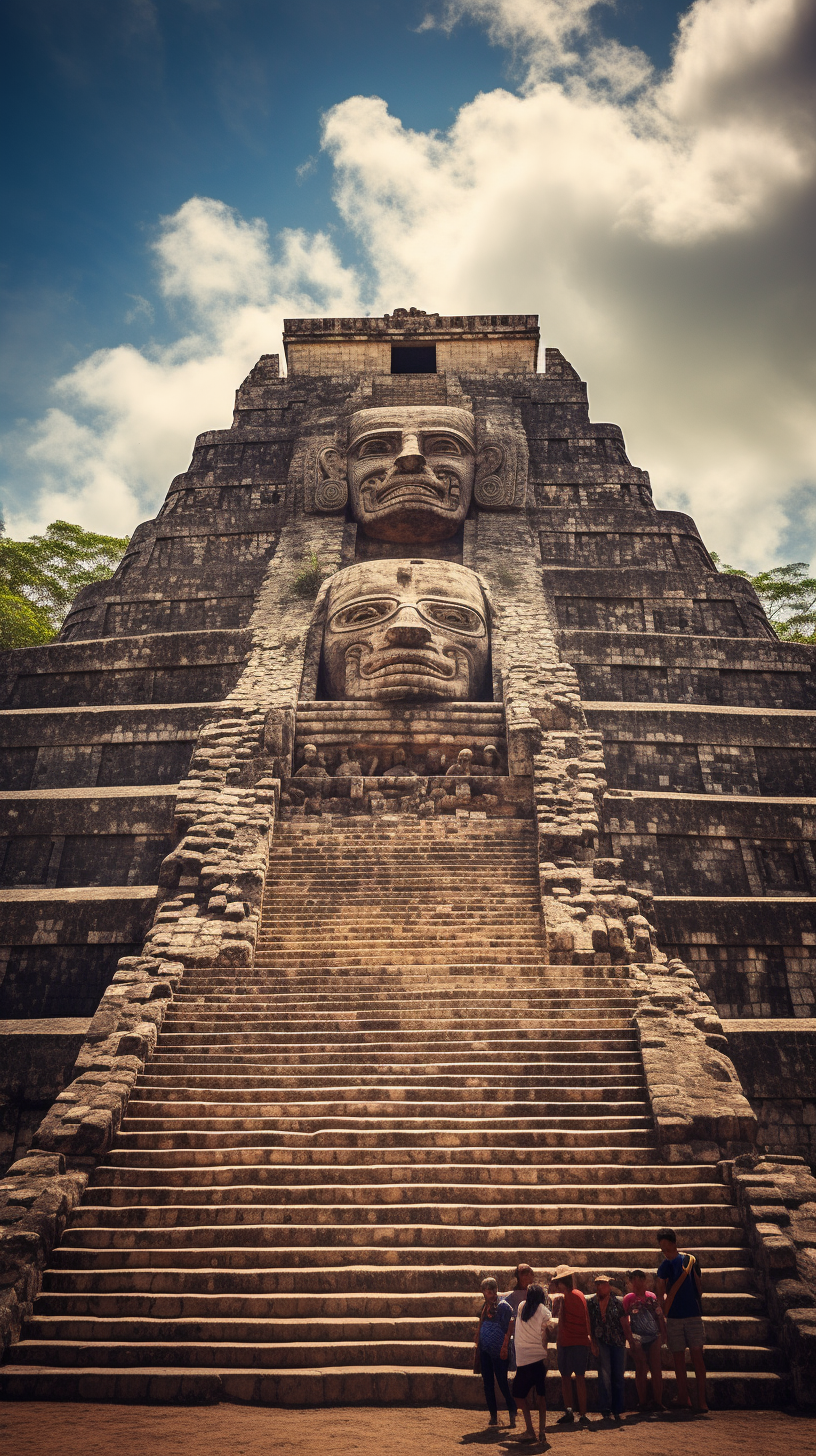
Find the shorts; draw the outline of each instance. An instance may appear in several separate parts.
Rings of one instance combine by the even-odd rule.
[[[515,1400],[522,1400],[526,1398],[530,1390],[534,1387],[539,1397],[544,1397],[546,1388],[546,1371],[543,1359],[518,1367],[513,1382],[512,1393]]]
[[[675,1354],[683,1351],[687,1346],[691,1349],[702,1349],[705,1343],[703,1319],[699,1316],[683,1318],[667,1318],[667,1344],[670,1351]]]
[[[588,1346],[559,1346],[557,1352],[558,1370],[562,1376],[569,1376],[573,1374],[583,1377],[586,1373],[590,1351]]]
[[[658,1336],[653,1336],[648,1339],[644,1339],[636,1335],[632,1335],[633,1343],[632,1347],[633,1352],[637,1345],[644,1353],[648,1353],[658,1339]]]

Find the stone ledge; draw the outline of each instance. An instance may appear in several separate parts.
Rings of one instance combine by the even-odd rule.
[[[11,1037],[84,1037],[91,1023],[91,1018],[41,1018],[32,1019],[0,1020],[0,1038]]]
[[[157,885],[142,885],[140,886],[89,886],[74,888],[17,887],[0,889],[0,904],[15,904],[32,903],[37,901],[70,904],[89,902],[107,902],[113,899],[148,901],[155,898],[157,891]]]
[[[723,1025],[726,1035],[739,1034],[752,1034],[761,1035],[769,1033],[784,1033],[793,1035],[804,1033],[811,1036],[816,1035],[816,1018],[799,1017],[783,1018],[765,1018],[757,1019],[747,1018],[723,1019]]]
[[[0,790],[0,810],[6,802],[13,804],[47,801],[86,802],[96,800],[139,799],[168,799],[171,809],[176,797],[177,785],[136,785],[89,787],[48,787],[25,790]]]

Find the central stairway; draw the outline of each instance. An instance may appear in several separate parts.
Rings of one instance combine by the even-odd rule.
[[[655,1228],[667,1221],[703,1262],[711,1401],[715,1406],[776,1405],[788,1389],[746,1266],[740,1229],[716,1168],[659,1163],[645,1092],[626,967],[546,967],[533,825],[521,820],[297,819],[277,829],[254,970],[189,971],[168,1014],[156,1053],[135,1088],[122,1129],[55,1252],[32,1316],[0,1375],[0,1393],[10,1397],[146,1400],[227,1399],[289,1405],[389,1401],[482,1405],[481,1381],[469,1373],[481,1278],[492,1273],[506,1289],[521,1259],[541,1272],[564,1262],[591,1269],[656,1268]]]

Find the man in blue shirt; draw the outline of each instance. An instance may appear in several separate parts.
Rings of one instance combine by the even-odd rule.
[[[481,1284],[484,1300],[484,1304],[475,1341],[479,1350],[483,1382],[486,1400],[490,1414],[489,1425],[498,1425],[498,1419],[494,1379],[507,1403],[511,1428],[515,1426],[517,1407],[509,1388],[508,1380],[509,1348],[515,1320],[512,1306],[505,1299],[499,1300],[497,1281],[488,1277]]]
[[[692,1404],[688,1387],[685,1364],[685,1350],[688,1345],[695,1372],[699,1412],[707,1414],[706,1371],[704,1360],[704,1329],[702,1317],[702,1281],[700,1264],[695,1255],[679,1252],[674,1229],[664,1228],[658,1232],[658,1242],[664,1258],[657,1271],[655,1293],[666,1320],[667,1344],[673,1358],[677,1384],[677,1393],[672,1405],[687,1409]]]

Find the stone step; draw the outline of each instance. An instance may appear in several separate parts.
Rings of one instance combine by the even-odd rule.
[[[327,1007],[320,1016],[320,1032],[314,1036],[316,1045],[321,1047],[332,1033],[348,1032],[397,1034],[415,1029],[428,1037],[450,1029],[464,1036],[479,1035],[482,1031],[516,1029],[525,1016],[522,1011],[507,1016],[479,1015],[476,1007],[458,1017],[450,1008],[441,1009],[437,1016],[415,1007],[401,1011],[397,1005],[391,1013],[367,1008],[365,1013],[350,1010],[337,1012]],[[533,1030],[546,1023],[560,1031],[598,1030],[601,1018],[610,1031],[633,1031],[631,1007],[612,1006],[603,1016],[603,1008],[593,1007],[585,1010],[565,1008],[559,1011],[557,1023],[553,1013],[538,1013],[534,1007],[527,1014]],[[227,1017],[201,1017],[176,1015],[168,1016],[167,1034],[175,1037],[210,1036],[218,1038],[218,1044],[226,1044],[246,1030],[247,1015]],[[252,1036],[286,1037],[303,1036],[303,1017],[285,1012],[266,1017],[258,1013],[251,1016]]]
[[[451,1085],[461,1085],[464,1078],[476,1078],[475,1085],[497,1065],[484,1053],[454,1050],[446,1053],[413,1053],[402,1047],[389,1058],[367,1048],[367,1055],[340,1051],[331,1056],[319,1051],[297,1055],[281,1051],[274,1061],[280,1068],[280,1087],[294,1080],[318,1086],[325,1079],[356,1083],[361,1077],[380,1087],[392,1076],[398,1086],[406,1078],[413,1084],[451,1081]],[[157,1052],[150,1064],[159,1085],[188,1076],[208,1082],[212,1076],[214,1085],[266,1086],[270,1081],[269,1060],[262,1052],[243,1054],[231,1048],[215,1050],[209,1057],[204,1050]],[[618,1052],[540,1055],[517,1065],[527,1067],[527,1075],[520,1079],[522,1085],[538,1085],[542,1078],[558,1085],[571,1085],[585,1076],[588,1085],[623,1085],[626,1079],[635,1079],[642,1085],[642,1065],[634,1062],[629,1048]],[[296,1067],[303,1067],[300,1076],[295,1074]]]
[[[277,1301],[340,1300],[344,1310],[359,1300],[396,1300],[401,1308],[406,1300],[461,1300],[472,1313],[478,1295],[480,1279],[489,1273],[508,1286],[513,1282],[511,1267],[484,1262],[477,1266],[416,1264],[342,1265],[310,1268],[297,1264],[297,1293],[292,1292],[291,1266],[243,1268],[208,1264],[185,1252],[175,1264],[169,1263],[167,1251],[158,1251],[159,1263],[152,1269],[143,1253],[122,1256],[108,1251],[90,1258],[80,1249],[73,1260],[61,1256],[44,1275],[43,1289],[47,1292],[130,1297],[130,1292],[157,1298],[161,1296],[229,1299],[275,1297],[274,1313],[279,1313]],[[754,1293],[749,1269],[727,1264],[706,1271],[706,1309],[728,1313],[734,1300],[736,1311],[761,1314],[765,1308]]]
[[[262,1344],[256,1340],[216,1341],[203,1338],[173,1341],[173,1361],[195,1367],[268,1369],[317,1368],[345,1363],[378,1366],[415,1362],[420,1355],[425,1366],[470,1370],[473,1344],[450,1340],[370,1339],[345,1343],[328,1340]],[[139,1340],[130,1335],[121,1341],[99,1339],[81,1342],[70,1339],[25,1339],[9,1349],[8,1364],[34,1364],[60,1366],[131,1366],[138,1360],[159,1365],[169,1346],[160,1338]],[[707,1346],[706,1357],[709,1370],[778,1372],[782,1363],[777,1349],[765,1345]]]
[[[517,1129],[514,1124],[510,1127],[486,1130],[480,1126],[474,1131],[460,1129],[444,1133],[409,1127],[391,1130],[385,1135],[382,1131],[336,1126],[269,1131],[211,1131],[179,1130],[175,1132],[135,1131],[126,1126],[118,1134],[119,1149],[177,1150],[227,1148],[232,1151],[242,1148],[316,1148],[337,1147],[358,1150],[365,1148],[378,1149],[383,1156],[388,1145],[401,1152],[407,1147],[432,1148],[441,1138],[447,1147],[458,1151],[464,1148],[506,1149]],[[614,1159],[625,1149],[642,1150],[655,1157],[656,1145],[652,1127],[608,1132],[524,1129],[524,1147],[528,1152],[534,1149],[577,1150],[585,1155],[588,1151],[606,1149]]]
[[[420,1051],[458,1049],[464,1051],[507,1047],[507,1031],[492,1021],[483,1031],[464,1029],[455,1038],[452,1034],[441,1035],[441,1029],[424,1033],[397,1028],[390,1030],[387,1036],[376,1030],[360,1030],[350,1042],[347,1029],[320,1033],[319,1047],[354,1050],[366,1046],[385,1054],[401,1051],[404,1046]],[[514,1045],[528,1049],[579,1051],[594,1049],[602,1051],[629,1050],[637,1045],[637,1035],[631,1025],[609,1027],[605,1022],[601,1025],[565,1025],[545,1039],[537,1029],[510,1024]],[[250,1047],[257,1052],[266,1047],[276,1057],[281,1050],[315,1051],[316,1037],[308,1038],[304,1030],[296,1032],[247,1032],[242,1038],[237,1031],[213,1037],[196,1036],[192,1033],[163,1033],[162,1050],[192,1049],[196,1047],[215,1050]]]
[[[45,1314],[38,1299],[34,1314],[26,1326],[26,1342],[122,1345],[133,1341],[182,1346],[251,1345],[267,1351],[274,1346],[342,1349],[345,1345],[391,1342],[426,1342],[430,1347],[455,1346],[460,1361],[470,1350],[479,1309],[458,1315],[404,1315],[398,1316],[322,1315],[317,1326],[310,1316],[284,1318],[275,1312],[253,1319],[248,1316],[135,1316]],[[740,1353],[769,1347],[770,1321],[756,1317],[719,1317],[706,1315],[707,1348],[712,1351],[712,1369],[727,1367],[740,1368]],[[780,1369],[779,1352],[774,1348],[772,1361],[758,1368]],[[280,1350],[273,1358],[289,1364]]]
[[[470,1146],[439,1146],[433,1143],[421,1148],[405,1143],[398,1147],[386,1147],[372,1139],[371,1146],[354,1147],[323,1142],[317,1147],[314,1143],[274,1145],[262,1140],[255,1145],[222,1147],[216,1140],[212,1146],[199,1148],[156,1147],[148,1138],[144,1147],[124,1144],[120,1135],[107,1157],[109,1167],[150,1168],[158,1170],[182,1167],[326,1167],[344,1168],[349,1165],[380,1166],[387,1170],[402,1166],[408,1157],[423,1168],[468,1164],[482,1171],[498,1162],[493,1149],[476,1141]],[[502,1163],[508,1166],[527,1169],[572,1167],[583,1176],[589,1176],[588,1170],[597,1169],[599,1177],[613,1169],[654,1167],[657,1153],[655,1142],[640,1147],[608,1144],[595,1147],[566,1148],[562,1142],[551,1148],[545,1145],[512,1147],[504,1139],[500,1151]]]
[[[290,967],[286,973],[259,971],[255,994],[249,994],[245,986],[235,985],[223,991],[188,985],[172,1007],[194,1015],[198,1010],[241,1010],[254,1007],[264,1008],[287,1007],[300,999],[305,1011],[319,1010],[325,1003],[336,1006],[368,1004],[369,997],[379,1003],[392,995],[402,1001],[432,1006],[438,994],[440,1005],[459,1005],[471,995],[485,999],[485,981],[453,967],[443,972],[440,980],[420,974],[416,979],[387,971],[383,975],[362,980],[356,972],[336,972],[327,970],[324,976],[298,974]],[[518,978],[504,970],[500,976],[502,993],[514,1004],[521,1002],[525,1008],[531,999],[556,1007],[561,1003],[583,1002],[604,1007],[611,1001],[632,1003],[634,999],[630,984],[619,980],[607,979],[589,983],[550,986],[536,973]]]
[[[330,912],[312,913],[307,905],[302,908],[302,913],[285,915],[268,906],[262,922],[263,931],[270,938],[303,939],[306,931],[313,927],[329,943],[332,925],[336,927],[339,938],[363,939],[367,931],[377,941],[408,935],[432,936],[454,928],[476,939],[481,936],[498,937],[505,933],[508,939],[519,939],[536,943],[542,940],[539,906],[503,897],[501,922],[497,924],[496,914],[486,914],[473,902],[451,903],[443,914],[425,901],[410,902],[400,899],[392,905],[366,900],[366,909],[361,912],[346,899]]]
[[[483,855],[478,847],[451,852],[413,849],[396,863],[356,845],[348,847],[342,859],[324,852],[312,855],[295,854],[285,859],[272,858],[266,903],[288,912],[305,899],[319,907],[324,898],[347,890],[355,899],[364,901],[367,887],[375,894],[391,895],[401,891],[412,898],[431,892],[444,913],[450,900],[473,902],[481,891],[491,898],[478,904],[482,912],[500,894],[535,896],[541,883],[534,855],[525,847],[511,850],[506,857]]]
[[[266,912],[261,925],[259,940],[262,947],[274,946],[280,942],[295,944],[307,942],[312,935],[321,949],[332,948],[333,941],[332,930],[337,927],[337,941],[364,944],[370,941],[373,949],[393,941],[434,942],[442,937],[455,935],[477,946],[480,942],[499,943],[506,937],[508,944],[518,943],[541,951],[544,942],[540,913],[532,907],[522,913],[512,904],[508,904],[506,925],[503,910],[501,923],[494,916],[482,918],[475,904],[458,906],[455,913],[444,919],[435,916],[430,905],[422,901],[408,907],[403,900],[399,907],[368,900],[366,913],[357,915],[357,907],[344,898],[342,907],[332,907],[321,915],[310,916],[306,906],[302,914],[287,922],[273,912]]]
[[[416,972],[389,968],[377,973],[365,974],[365,968],[326,968],[325,973],[299,972],[292,966],[279,971],[256,968],[256,978],[250,993],[245,982],[237,981],[212,986],[185,979],[184,990],[179,992],[181,1004],[237,1005],[250,1004],[256,995],[261,1004],[271,997],[292,999],[302,995],[306,1005],[321,1005],[322,996],[365,999],[370,994],[387,994],[391,991],[401,996],[431,998],[437,992],[444,996],[473,993],[484,996],[485,980],[464,968],[447,964],[439,973],[420,967]],[[509,997],[526,999],[532,993],[547,998],[572,997],[603,1002],[609,997],[624,998],[633,995],[630,983],[618,975],[619,967],[608,964],[591,968],[601,973],[596,979],[551,983],[545,977],[546,968],[507,968],[500,972],[501,988]]]
[[[166,1132],[182,1136],[206,1137],[215,1136],[228,1140],[237,1137],[294,1134],[356,1133],[360,1136],[379,1136],[387,1143],[396,1136],[410,1136],[420,1130],[424,1139],[439,1134],[453,1134],[457,1137],[486,1136],[519,1137],[522,1122],[524,1137],[558,1137],[561,1133],[573,1139],[586,1132],[597,1138],[606,1134],[651,1133],[654,1122],[639,1103],[637,1111],[627,1115],[608,1112],[600,1103],[594,1116],[579,1104],[573,1115],[568,1109],[550,1117],[535,1117],[535,1104],[516,1104],[504,1113],[495,1107],[493,1114],[464,1108],[458,1117],[404,1114],[401,1104],[376,1104],[376,1110],[364,1115],[347,1108],[334,1112],[281,1115],[272,1113],[266,1117],[154,1117],[129,1114],[122,1125],[122,1137],[150,1134],[161,1139]],[[523,1117],[518,1109],[530,1106],[530,1117]]]
[[[457,1103],[457,1120],[482,1119],[490,1127],[498,1120],[521,1118],[526,1126],[549,1126],[567,1119],[569,1126],[595,1126],[599,1117],[612,1128],[639,1126],[647,1116],[645,1098],[597,1093],[597,1097],[543,1099],[535,1097],[508,1099],[505,1093],[491,1098],[465,1087],[461,1099],[446,1095],[442,1100],[433,1088],[424,1098],[418,1094],[410,1098],[400,1095],[388,1098],[353,1089],[347,1098],[326,1098],[324,1094],[281,1093],[281,1099],[207,1100],[143,1099],[138,1091],[132,1095],[127,1111],[127,1126],[132,1130],[150,1123],[162,1130],[181,1124],[197,1128],[262,1127],[270,1123],[289,1129],[293,1121],[358,1117],[367,1124],[374,1118],[388,1122],[418,1113],[429,1126],[447,1126],[451,1121],[451,1103]]]
[[[645,1236],[644,1225],[616,1223],[598,1220],[587,1226],[554,1226],[529,1221],[523,1225],[443,1222],[437,1210],[426,1211],[427,1222],[406,1222],[403,1207],[401,1221],[351,1221],[357,1209],[348,1209],[349,1221],[277,1222],[260,1222],[253,1208],[230,1210],[230,1222],[224,1209],[224,1223],[219,1223],[216,1210],[192,1210],[197,1214],[209,1212],[209,1222],[139,1223],[140,1210],[87,1210],[90,1222],[86,1222],[84,1206],[63,1235],[62,1248],[121,1249],[148,1247],[248,1249],[311,1249],[318,1234],[326,1251],[345,1249],[359,1255],[363,1248],[374,1251],[398,1249],[403,1257],[410,1248],[420,1253],[432,1249],[439,1260],[440,1250],[459,1251],[478,1248],[481,1241],[488,1242],[492,1252],[533,1246],[547,1237],[550,1244],[539,1247],[538,1260],[528,1259],[535,1267],[555,1255],[555,1262],[571,1262],[571,1255],[562,1255],[565,1244],[584,1245],[584,1263],[597,1267],[604,1264],[600,1251],[619,1240],[622,1250],[647,1243],[652,1260],[654,1245]],[[683,1225],[682,1243],[725,1251],[732,1255],[741,1248],[742,1230],[731,1223],[724,1226]],[[585,1246],[591,1231],[592,1247]],[[168,1220],[171,1210],[162,1210]],[[654,1231],[654,1221],[645,1226]]]
[[[479,1281],[491,1274],[510,1287],[514,1265],[525,1262],[537,1270],[550,1270],[568,1259],[583,1270],[621,1270],[621,1278],[631,1268],[656,1268],[659,1252],[650,1240],[645,1247],[622,1249],[617,1241],[607,1248],[571,1249],[562,1244],[558,1248],[492,1249],[481,1243],[475,1250],[409,1248],[397,1263],[390,1248],[297,1248],[280,1255],[274,1248],[173,1247],[162,1243],[124,1249],[58,1245],[52,1253],[50,1269],[55,1278],[84,1276],[89,1280],[105,1280],[107,1289],[128,1288],[133,1277],[155,1293],[188,1289],[205,1293],[290,1294],[296,1282],[298,1293],[437,1293],[440,1289],[465,1291],[478,1297]],[[741,1249],[708,1248],[697,1252],[705,1261],[705,1288],[712,1293],[753,1293],[753,1276]]]
[[[245,1014],[247,1009],[267,1014],[303,1012],[307,1009],[359,1010],[361,993],[365,994],[367,1005],[391,1004],[428,1010],[471,1005],[493,1006],[494,998],[485,984],[464,982],[444,987],[429,985],[413,987],[393,980],[354,989],[342,984],[326,984],[322,993],[293,980],[291,985],[276,981],[264,994],[224,995],[202,992],[180,992],[172,1004],[172,1013],[216,1018]],[[584,986],[555,988],[534,982],[516,987],[505,985],[502,1012],[566,1006],[587,997],[588,989]],[[590,993],[594,1002],[606,1008],[617,1005],[632,1006],[633,994],[629,986],[623,984],[593,988]]]
[[[394,1080],[398,1086],[405,1056],[414,1055],[414,1062],[406,1064],[409,1073],[415,1067],[440,1065],[451,1068],[450,1076],[476,1075],[497,1053],[486,1037],[477,1033],[462,1039],[444,1036],[403,1038],[399,1028],[388,1033],[391,1045],[380,1032],[375,1042],[365,1032],[351,1043],[339,1033],[332,1036],[325,1048],[312,1043],[300,1043],[284,1034],[271,1042],[269,1033],[259,1042],[249,1041],[245,1049],[236,1034],[225,1041],[193,1038],[189,1033],[175,1033],[167,1048],[167,1065],[177,1069],[181,1064],[203,1075],[210,1071],[231,1075],[243,1072],[268,1075],[269,1064],[280,1064],[284,1075],[293,1075],[294,1068],[302,1067],[305,1082],[313,1071],[323,1073],[336,1066],[340,1075],[367,1073],[376,1077],[378,1086],[388,1083],[390,1066],[395,1064]],[[583,1041],[593,1028],[569,1027],[570,1032],[582,1038],[575,1053],[573,1041],[564,1046],[527,1064],[544,1073],[549,1069],[554,1082],[591,1057],[590,1065],[597,1073],[602,1065],[607,1067],[607,1075],[613,1078],[618,1067],[629,1069],[632,1050],[631,1028],[621,1028],[619,1042]],[[160,1052],[155,1063],[160,1069],[165,1065]],[[593,1058],[595,1047],[602,1049]]]
[[[567,1103],[577,1106],[622,1105],[624,1111],[634,1102],[642,1109],[645,1099],[642,1085],[558,1086],[542,1078],[539,1086],[507,1086],[475,1085],[470,1078],[442,1088],[444,1101],[440,1100],[439,1086],[406,1086],[402,1081],[389,1084],[381,1080],[370,1086],[313,1087],[310,1078],[303,1077],[304,1086],[257,1089],[257,1095],[212,1096],[192,1087],[146,1086],[139,1082],[132,1093],[128,1109],[130,1115],[151,1116],[161,1111],[162,1116],[178,1116],[182,1113],[197,1116],[274,1116],[286,1106],[307,1105],[322,1112],[334,1110],[341,1105],[365,1106],[367,1110],[376,1105],[416,1105],[430,1108],[458,1103],[470,1107],[485,1104],[494,1110],[500,1106],[536,1108],[542,1115]]]
[[[395,940],[388,952],[382,951],[375,957],[364,945],[357,951],[338,948],[334,954],[314,952],[307,949],[297,954],[259,947],[256,958],[258,970],[270,974],[280,969],[304,974],[325,966],[327,974],[335,967],[357,971],[366,967],[387,973],[392,966],[426,968],[434,973],[459,967],[470,974],[495,975],[497,971],[512,970],[525,966],[534,970],[543,957],[543,951],[512,956],[456,942],[447,959],[441,960],[439,949],[412,945],[409,952]]]
[[[92,1274],[49,1274],[47,1291],[37,1296],[35,1317],[52,1316],[68,1318],[177,1320],[238,1319],[274,1321],[332,1319],[339,1323],[348,1319],[375,1319],[456,1320],[465,1340],[472,1333],[478,1302],[472,1292],[382,1293],[363,1291],[289,1294],[192,1293],[178,1280],[178,1292],[136,1292],[139,1276],[132,1275],[132,1292],[123,1292],[117,1275],[117,1289],[111,1293],[102,1292],[105,1277],[97,1285]],[[707,1338],[736,1338],[737,1330],[748,1343],[767,1343],[769,1326],[761,1299],[747,1293],[706,1294]]]
[[[707,1201],[729,1202],[728,1189],[720,1182],[718,1170],[710,1165],[679,1165],[663,1164],[615,1168],[614,1175],[606,1165],[543,1164],[540,1169],[533,1159],[520,1166],[491,1161],[485,1164],[440,1162],[401,1163],[383,1166],[354,1163],[341,1165],[341,1177],[337,1164],[298,1165],[295,1183],[291,1164],[272,1166],[258,1163],[249,1174],[245,1163],[228,1166],[185,1166],[177,1169],[143,1168],[106,1162],[97,1168],[86,1196],[92,1199],[100,1189],[131,1187],[135,1190],[155,1186],[163,1189],[200,1187],[225,1188],[236,1182],[252,1187],[273,1185],[293,1190],[302,1185],[334,1187],[355,1185],[433,1185],[437,1197],[441,1185],[451,1197],[455,1188],[465,1185],[474,1198],[483,1187],[490,1191],[510,1185],[518,1193],[558,1187],[561,1199],[628,1198],[634,1189],[640,1198],[653,1197],[661,1202],[670,1193],[681,1203],[687,1195]]]
[[[203,993],[181,997],[172,1004],[169,1015],[208,1024],[223,1021],[228,1024],[248,1013],[266,1018],[291,1020],[300,1004],[302,1022],[309,1014],[358,1015],[367,1010],[379,1015],[391,1008],[403,1015],[426,1016],[434,1022],[439,1015],[465,1016],[469,1008],[502,1024],[514,1021],[523,1028],[532,1017],[537,1023],[545,1019],[556,1037],[566,1028],[561,1025],[578,1013],[585,1019],[594,1013],[596,1021],[610,1013],[627,1018],[632,1012],[635,1000],[626,986],[579,987],[553,991],[533,981],[526,987],[506,988],[506,1001],[498,1009],[482,991],[465,982],[439,994],[436,987],[405,988],[398,983],[358,988],[357,992],[347,988],[342,977],[327,976],[322,992],[294,978],[270,976],[269,994],[255,998],[236,993],[219,999]]]
[[[307,1068],[300,1076],[277,1073],[272,1086],[272,1077],[245,1073],[231,1076],[188,1072],[180,1068],[172,1072],[142,1074],[136,1085],[135,1094],[142,1100],[169,1097],[173,1100],[194,1100],[203,1095],[226,1091],[256,1092],[277,1100],[288,1090],[298,1087],[303,1097],[333,1091],[339,1097],[368,1088],[375,1089],[388,1086],[391,1092],[413,1094],[442,1088],[449,1092],[473,1095],[476,1089],[517,1091],[521,1099],[525,1094],[543,1091],[570,1096],[587,1092],[591,1099],[607,1092],[613,1099],[620,1092],[638,1093],[644,1090],[645,1082],[642,1072],[587,1072],[570,1076],[558,1070],[557,1077],[541,1075],[521,1077],[497,1072],[478,1076],[465,1068],[457,1073],[412,1072],[412,1068],[402,1068],[387,1079],[375,1073],[320,1073]]]
[[[301,1025],[306,1011],[318,1012],[321,1018],[350,1017],[357,1021],[390,1014],[426,1020],[433,1026],[440,1017],[454,1017],[468,1025],[476,1015],[505,1024],[509,1020],[573,1019],[577,1014],[585,1018],[605,1014],[623,1018],[631,1015],[633,1007],[632,996],[610,993],[592,997],[591,1005],[579,993],[555,995],[530,993],[508,996],[497,1017],[489,998],[469,996],[466,989],[437,999],[431,991],[426,995],[402,995],[396,988],[393,996],[377,993],[366,998],[365,1014],[361,1013],[360,998],[327,990],[325,997],[298,997],[296,993],[277,999],[249,1000],[243,1006],[239,997],[222,1006],[214,1005],[206,998],[178,1000],[169,1008],[167,1021],[207,1028],[223,1025],[230,1031],[250,1014],[253,1020],[267,1027],[294,1021]]]
[[[465,864],[455,876],[438,869],[423,882],[413,877],[382,876],[374,863],[370,867],[356,866],[366,883],[355,876],[341,877],[317,865],[311,877],[301,869],[293,871],[291,878],[277,876],[267,890],[262,918],[273,925],[279,922],[296,927],[303,914],[319,924],[336,915],[354,924],[358,906],[362,923],[376,925],[382,906],[392,909],[397,919],[416,917],[423,908],[432,923],[455,919],[464,912],[475,917],[478,923],[498,928],[507,915],[517,916],[521,922],[533,926],[539,918],[541,908],[539,876],[535,873],[493,872],[479,880]],[[494,907],[497,894],[501,896],[501,920],[497,918]],[[348,912],[354,906],[355,918]]]
[[[139,1364],[117,1367],[90,1365],[77,1368],[15,1364],[0,1369],[0,1396],[4,1399],[105,1401],[136,1404],[149,1403],[210,1404],[221,1400],[269,1406],[334,1406],[398,1404],[484,1409],[482,1379],[459,1369],[434,1369],[421,1364],[334,1366],[263,1374],[252,1368],[197,1370],[162,1361],[152,1367],[141,1363],[144,1352],[139,1350]],[[712,1372],[707,1379],[707,1401],[712,1409],[760,1409],[784,1406],[790,1399],[790,1381],[786,1376],[768,1372],[724,1372]],[[559,1378],[551,1372],[547,1375],[547,1399],[550,1406],[558,1404]],[[637,1403],[633,1373],[626,1372],[626,1405],[634,1409]],[[587,1374],[589,1403],[597,1404],[596,1376]],[[664,1389],[669,1400],[675,1388],[673,1374],[667,1373]]]
[[[387,1225],[406,1231],[418,1227],[472,1230],[477,1226],[493,1232],[524,1222],[528,1228],[546,1229],[564,1236],[578,1228],[586,1229],[618,1227],[626,1231],[655,1227],[654,1208],[651,1203],[580,1205],[573,1203],[474,1200],[470,1202],[410,1199],[365,1201],[351,1197],[338,1199],[335,1190],[326,1190],[334,1201],[315,1199],[295,1199],[245,1199],[238,1200],[231,1188],[227,1197],[190,1200],[183,1190],[178,1199],[111,1202],[83,1202],[71,1221],[71,1229],[101,1229],[240,1228],[248,1224],[270,1228],[308,1227],[311,1216],[314,1229],[333,1237],[332,1231],[364,1223],[370,1231]],[[683,1218],[691,1220],[712,1239],[734,1239],[737,1215],[732,1205],[691,1202],[683,1206]]]
[[[380,1202],[401,1206],[414,1203],[450,1205],[464,1192],[463,1184],[342,1182],[297,1184],[252,1183],[239,1178],[221,1187],[208,1182],[197,1182],[190,1172],[191,1183],[172,1185],[122,1183],[108,1187],[95,1181],[83,1201],[83,1208],[185,1205],[204,1204],[212,1208],[226,1202],[244,1205],[302,1205],[306,1189],[310,1205],[347,1204],[373,1206]],[[693,1185],[601,1185],[581,1185],[557,1188],[558,1206],[577,1205],[584,1217],[590,1200],[596,1212],[606,1207],[636,1210],[639,1217],[642,1210],[666,1205],[673,1207],[682,1199],[685,1212],[693,1209],[699,1218],[705,1205],[730,1208],[725,1187],[712,1184],[697,1188]],[[535,1203],[542,1209],[553,1207],[540,1201],[555,1190],[542,1185],[489,1185],[466,1187],[471,1208],[512,1209]],[[637,1196],[638,1203],[628,1201]]]
[[[371,885],[363,898],[340,888],[328,895],[323,883],[313,896],[287,897],[286,908],[273,897],[266,900],[262,916],[262,928],[269,936],[284,933],[294,936],[313,926],[326,936],[335,922],[342,933],[353,934],[370,930],[376,940],[386,938],[392,919],[395,926],[413,933],[445,927],[496,935],[506,926],[508,931],[540,938],[542,926],[540,892],[537,885],[501,887],[501,915],[485,912],[485,901],[498,893],[495,876],[492,885],[472,888],[467,895],[445,893],[445,888],[437,885],[426,893],[415,893],[405,887],[386,890],[383,886]],[[444,897],[442,909],[437,908]]]

